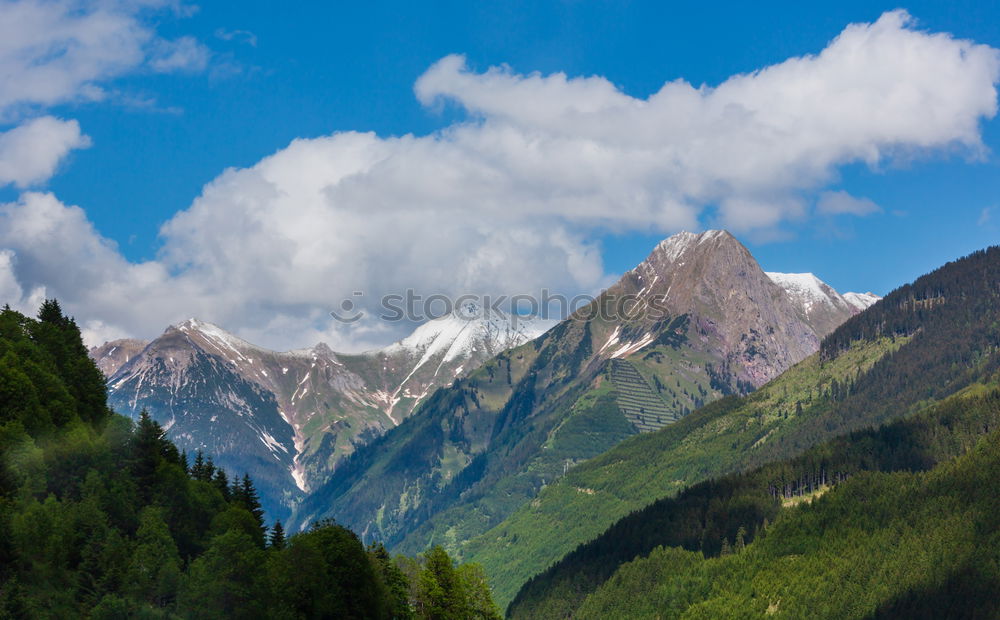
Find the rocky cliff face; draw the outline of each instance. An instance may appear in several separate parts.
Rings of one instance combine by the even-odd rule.
[[[92,348],[89,352],[91,357],[105,376],[110,377],[120,368],[141,352],[149,343],[143,340],[133,339],[121,339],[108,342],[101,346]]]
[[[627,274],[607,293],[611,295],[634,294],[644,301],[659,297],[671,316],[686,314],[692,317],[690,336],[698,341],[738,381],[758,387],[816,350],[823,332],[812,325],[793,299],[763,271],[746,248],[727,231],[709,231],[703,234],[679,233],[660,243],[643,263]],[[845,320],[853,313],[846,309],[839,321]]]

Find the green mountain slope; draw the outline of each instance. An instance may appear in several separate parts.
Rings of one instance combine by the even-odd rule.
[[[975,384],[917,416],[895,422],[876,430],[858,431],[812,448],[800,457],[767,465],[746,474],[732,474],[693,485],[674,497],[664,498],[620,520],[598,537],[576,549],[546,571],[526,583],[510,606],[507,614],[513,618],[567,617],[574,614],[585,598],[604,584],[623,564],[650,554],[659,547],[679,547],[709,556],[718,556],[725,545],[733,546],[740,537],[746,544],[755,539],[767,521],[775,521],[784,506],[796,505],[828,491],[832,487],[865,471],[921,471],[964,453],[985,434],[1000,427],[1000,392],[996,378],[988,384]]]
[[[574,468],[501,523],[463,547],[462,556],[483,564],[493,580],[499,602],[506,605],[525,581],[629,513],[710,477],[793,456],[828,438],[911,414],[981,379],[995,367],[1000,336],[1000,248],[992,248],[945,266],[891,293],[884,300],[844,324],[825,341],[821,351],[748,397],[722,399],[657,432],[632,438],[599,457]]]
[[[917,470],[928,461],[956,449],[970,451],[927,472],[859,473],[810,501],[777,510],[773,521],[749,544],[738,537],[730,552],[707,560],[703,554],[674,547],[657,547],[647,556],[624,565],[573,613],[574,618],[703,618],[771,616],[793,618],[935,618],[939,617],[992,618],[1000,613],[1000,497],[996,492],[1000,466],[1000,432],[983,433],[1000,425],[1000,392],[994,390],[988,395],[957,404],[934,425],[929,419],[920,433],[915,425],[902,424],[857,438],[884,450],[873,458],[889,465],[893,431],[903,440],[918,439],[917,445],[896,445],[913,460],[898,459],[894,465]],[[867,455],[855,448],[855,462],[861,466]]]

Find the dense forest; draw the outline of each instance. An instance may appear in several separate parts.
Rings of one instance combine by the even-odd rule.
[[[656,547],[649,555],[627,564],[585,600],[573,616],[579,618],[702,618],[775,616],[793,618],[996,618],[1000,613],[1000,499],[995,489],[1000,470],[1000,432],[991,432],[964,455],[926,472],[861,473],[813,500],[786,509],[749,544],[739,538],[716,558],[674,547]]]
[[[108,409],[103,376],[88,357],[77,326],[53,300],[44,303],[36,320],[6,308],[0,312],[0,617],[27,618],[498,618],[483,570],[475,565],[458,565],[438,546],[416,558],[392,557],[381,544],[365,547],[353,532],[331,521],[315,523],[306,531],[287,536],[279,522],[267,528],[254,484],[249,475],[234,476],[215,466],[209,456],[198,453],[190,460],[166,438],[164,430],[146,414],[134,422]]]

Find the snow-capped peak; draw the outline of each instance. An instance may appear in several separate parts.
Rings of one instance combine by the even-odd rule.
[[[765,272],[768,277],[788,294],[805,312],[807,316],[813,313],[823,306],[834,308],[843,308],[851,306],[838,292],[811,273],[787,273]]]
[[[859,311],[863,311],[881,299],[881,297],[870,292],[863,293],[847,292],[842,295],[846,302]]]
[[[849,307],[854,313],[861,312],[881,298],[871,293],[856,293],[850,292],[841,294],[811,273],[786,273],[766,272],[767,276],[780,287],[809,315],[824,305],[830,307]]]
[[[195,318],[190,318],[182,322],[171,326],[171,328],[189,335],[199,335],[217,348],[223,351],[227,350],[237,354],[249,351],[265,350],[230,333],[217,325]]]
[[[467,358],[477,351],[491,355],[533,339],[545,332],[555,322],[531,317],[513,316],[506,313],[482,308],[476,303],[467,303],[452,313],[429,321],[419,326],[407,337],[380,351],[387,354],[405,350],[420,354],[427,359],[443,352],[445,362],[460,358]]]
[[[690,248],[695,247],[709,241],[729,235],[728,231],[722,230],[709,230],[702,233],[695,233],[684,231],[677,233],[662,241],[658,244],[656,249],[666,258],[671,262],[675,261]]]

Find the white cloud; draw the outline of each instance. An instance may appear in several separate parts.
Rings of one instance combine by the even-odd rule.
[[[108,0],[88,2],[77,0],[0,0],[0,125],[14,126],[0,135],[0,186],[12,183],[20,187],[44,183],[55,171],[59,163],[71,150],[88,146],[89,141],[75,120],[62,120],[47,116],[35,118],[39,110],[70,101],[104,99],[108,94],[101,84],[124,74],[143,69],[162,72],[204,70],[211,52],[190,36],[167,42],[146,25],[145,13],[170,8],[181,14],[185,7],[173,0]],[[123,101],[134,101],[136,97],[125,94],[117,98]]]
[[[104,1],[86,2],[78,0],[1,0],[0,5],[0,120],[10,121],[17,118],[26,106],[49,106],[67,101],[101,99],[105,94],[100,83],[136,69],[148,62],[161,63],[164,70],[174,70],[203,62],[204,48],[192,39],[184,37],[174,42],[163,41],[145,22],[143,16],[146,11],[168,7],[177,8],[176,4],[163,0]]]
[[[821,193],[817,202],[817,213],[828,215],[849,214],[859,216],[864,216],[883,211],[871,199],[854,197],[847,192],[842,190],[837,191],[826,191]]]
[[[404,328],[366,320],[349,328],[333,324],[325,313],[356,290],[364,290],[369,311],[379,296],[412,287],[420,293],[531,293],[543,287],[565,292],[592,291],[607,283],[598,248],[585,240],[608,230],[657,230],[665,234],[706,222],[757,235],[780,235],[782,224],[810,216],[806,206],[819,198],[818,210],[859,213],[875,205],[825,189],[845,163],[860,162],[875,166],[898,157],[959,148],[974,155],[983,151],[978,124],[995,115],[1000,58],[993,48],[915,29],[906,12],[895,11],[870,24],[850,25],[818,55],[800,57],[708,87],[673,81],[645,100],[631,97],[602,77],[519,75],[507,67],[471,72],[461,56],[448,56],[430,68],[415,84],[416,96],[427,105],[449,100],[469,110],[470,119],[428,136],[383,137],[351,132],[298,141],[249,168],[226,170],[187,208],[162,226],[163,251],[156,261],[130,265],[90,225],[81,211],[38,193],[2,209],[0,233],[1,246],[17,250],[16,272],[22,289],[44,285],[78,314],[103,320],[105,328],[150,337],[167,323],[192,315],[215,321],[264,345],[301,346],[322,338],[335,347],[358,347],[388,341]]]
[[[211,54],[210,50],[192,37],[184,36],[172,41],[160,40],[154,47],[154,52],[149,61],[150,66],[156,71],[165,73],[176,72],[200,72],[207,67]]]
[[[43,182],[53,175],[59,163],[72,149],[85,148],[90,144],[89,138],[81,133],[79,124],[74,120],[66,121],[49,116],[45,116],[28,121],[6,132],[0,133],[0,185],[11,183],[23,187]]]

